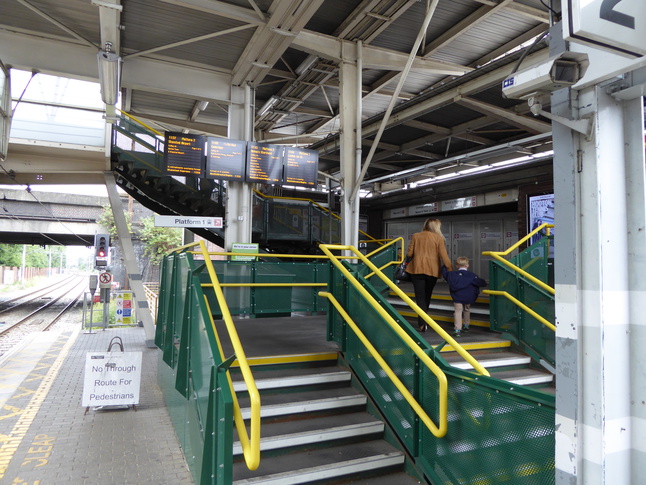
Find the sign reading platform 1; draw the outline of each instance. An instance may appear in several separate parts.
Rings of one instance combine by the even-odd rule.
[[[642,0],[562,0],[564,38],[571,41],[600,47],[629,56],[637,56],[646,55],[646,9]]]
[[[142,362],[142,352],[87,352],[86,360],[82,401],[82,406],[135,405],[139,403]]]
[[[223,217],[211,217],[189,216],[172,216],[154,215],[155,227],[169,227],[192,228],[223,228]]]

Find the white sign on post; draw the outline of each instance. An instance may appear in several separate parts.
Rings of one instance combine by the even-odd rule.
[[[142,361],[142,352],[87,352],[86,360],[82,401],[82,406],[135,405],[139,403]]]
[[[155,227],[168,227],[191,228],[223,228],[223,217],[210,217],[188,216],[176,216],[154,215],[155,223]]]
[[[573,42],[596,46],[629,56],[638,56],[646,54],[646,9],[642,0],[562,0],[564,38]]]

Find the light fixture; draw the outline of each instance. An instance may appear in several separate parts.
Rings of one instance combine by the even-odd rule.
[[[101,50],[97,53],[99,72],[99,78],[102,101],[107,105],[115,105],[118,99],[120,89],[121,75],[121,70],[122,58],[115,53],[109,51],[111,47],[110,43],[106,43],[106,51]]]
[[[205,111],[207,108],[209,104],[209,102],[207,101],[201,100],[203,101],[198,101],[197,106],[197,108],[201,111]]]
[[[275,96],[271,96],[260,109],[257,114],[257,118],[262,116],[268,111],[273,108],[275,104],[279,101],[279,98]]]

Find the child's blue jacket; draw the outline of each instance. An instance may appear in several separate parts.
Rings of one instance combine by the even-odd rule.
[[[487,282],[483,279],[477,276],[476,274],[465,269],[460,269],[452,271],[448,271],[446,267],[442,265],[442,274],[444,278],[448,283],[451,296],[454,302],[464,304],[473,304],[476,300],[480,291],[480,287],[486,286]]]

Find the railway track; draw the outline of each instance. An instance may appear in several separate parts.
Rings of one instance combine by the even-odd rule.
[[[6,300],[0,299],[0,356],[10,350],[32,333],[50,330],[75,306],[87,288],[87,280],[86,276],[73,275],[63,279],[41,286],[34,290]]]

